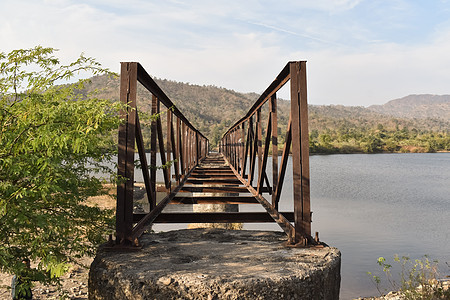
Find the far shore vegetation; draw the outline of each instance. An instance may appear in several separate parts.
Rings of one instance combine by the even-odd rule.
[[[385,129],[382,124],[378,124],[377,128],[369,129],[347,129],[343,128],[335,130],[326,130],[321,133],[317,130],[313,130],[310,134],[310,153],[322,153],[326,154],[339,153],[419,153],[448,152],[450,149],[450,135],[445,132],[419,131],[415,128],[410,129],[406,127],[403,128]]]
[[[431,101],[427,95],[411,95],[377,107],[370,107],[331,105],[309,105],[310,153],[315,154],[363,153],[401,153],[446,152],[450,151],[450,96],[434,97],[442,100]],[[223,133],[247,112],[260,95],[253,93],[245,94],[214,86],[202,86],[155,78],[156,82],[192,124],[209,139],[211,150],[216,150]],[[86,93],[99,88],[102,98],[118,100],[119,90],[119,79],[106,76],[92,77],[91,84],[86,88]],[[283,149],[291,102],[278,99],[278,143],[280,154]],[[151,94],[138,86],[138,108],[141,114],[151,112]],[[145,149],[150,149],[150,123],[142,124]],[[262,106],[262,134],[264,143],[268,112],[268,104]],[[165,133],[165,114],[161,114],[164,135]],[[386,113],[380,113],[381,107]]]

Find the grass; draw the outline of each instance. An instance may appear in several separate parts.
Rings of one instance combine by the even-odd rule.
[[[450,290],[448,286],[448,281],[442,279],[438,266],[438,261],[429,259],[427,255],[420,259],[412,260],[408,257],[395,255],[393,260],[396,265],[400,267],[400,271],[397,277],[394,278],[391,271],[394,267],[383,257],[378,258],[377,262],[379,266],[383,271],[385,280],[388,284],[389,288],[398,291],[402,299],[413,300],[419,299],[424,300],[450,299]],[[382,283],[382,278],[369,272],[368,272],[380,295],[383,296]],[[385,288],[384,292],[388,291]]]

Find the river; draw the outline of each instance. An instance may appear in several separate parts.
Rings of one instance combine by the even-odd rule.
[[[330,245],[339,248],[342,254],[341,281],[341,299],[353,299],[359,297],[380,295],[367,272],[382,273],[376,262],[379,256],[392,260],[395,254],[408,256],[414,259],[420,259],[424,255],[439,260],[441,273],[450,275],[450,267],[444,263],[450,263],[450,153],[437,153],[433,154],[363,154],[341,155],[319,155],[310,157],[311,187],[311,209],[313,213],[312,230],[320,232],[320,239]],[[281,210],[290,208],[291,191],[287,187],[282,198]],[[292,176],[287,176],[285,184],[289,188],[292,184]],[[391,287],[384,282],[381,289]],[[252,225],[245,228],[254,229],[256,225]]]
[[[427,255],[440,261],[441,272],[450,276],[450,268],[444,262],[450,263],[450,153],[421,154],[362,154],[340,155],[318,155],[310,157],[311,183],[311,208],[313,212],[312,230],[320,232],[320,239],[330,245],[339,248],[342,254],[341,285],[341,299],[351,299],[364,296],[375,296],[379,295],[367,272],[375,273],[380,270],[376,262],[378,257],[382,256],[392,261],[394,254],[409,256],[414,259]],[[292,174],[287,172],[280,207],[280,211],[292,209]],[[243,229],[270,230],[279,230],[276,224],[246,224]],[[180,225],[156,225],[155,230],[167,230],[180,228]],[[254,205],[241,205],[240,211],[254,210]],[[385,282],[381,288],[391,288]]]
[[[351,299],[358,296],[373,296],[379,294],[366,272],[379,270],[376,261],[380,255],[391,260],[395,254],[408,256],[415,259],[427,255],[441,262],[441,271],[449,275],[450,269],[444,262],[450,263],[450,153],[437,153],[435,154],[388,154],[313,156],[310,161],[311,167],[311,203],[314,213],[313,230],[320,232],[322,240],[340,249],[342,254],[342,266],[341,299]]]

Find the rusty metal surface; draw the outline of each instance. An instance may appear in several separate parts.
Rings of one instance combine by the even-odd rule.
[[[274,221],[271,216],[264,212],[209,212],[211,213],[206,212],[202,213],[162,213],[158,215],[154,221],[154,223],[231,223],[229,222],[238,223],[270,223]],[[282,213],[291,221],[294,221],[294,214],[291,212]],[[135,221],[137,222],[140,218],[144,216],[140,214],[134,214]]]
[[[122,62],[121,67],[120,92],[120,100],[126,107],[119,114],[124,121],[119,127],[118,148],[118,174],[120,181],[117,187],[116,225],[116,244],[123,246],[129,245],[135,246],[139,243],[135,242],[147,224],[151,223],[155,218],[183,186],[189,176],[185,176],[181,181],[180,175],[188,175],[202,159],[206,158],[208,141],[205,136],[196,129],[184,116],[153,80],[139,63],[133,62]],[[167,113],[167,132],[164,138],[160,116],[151,122],[150,151],[150,167],[146,158],[137,102],[137,86],[138,82],[152,94],[152,115],[159,114],[161,110],[160,105],[164,106]],[[133,211],[135,156],[135,144],[137,147],[150,209],[150,212],[135,225]],[[156,157],[159,152],[163,166],[170,162],[174,164],[174,175],[177,183],[176,188],[172,186],[170,167],[163,167],[162,169],[167,196],[156,205],[156,175],[157,171],[156,164]],[[173,125],[174,119],[176,123],[176,131]]]
[[[206,184],[210,185],[211,184],[239,184],[241,183],[238,179],[234,178],[235,179],[219,178],[206,178],[200,179],[190,178],[186,181],[189,183],[196,184],[202,184],[200,185]]]
[[[118,173],[119,179],[123,179],[117,188],[116,232],[116,239],[122,243],[126,241],[132,242],[131,236],[132,226],[133,200],[134,164],[134,152],[136,117],[136,111],[132,108],[136,106],[136,97],[137,87],[136,82],[137,70],[136,65],[121,64],[121,74],[126,75],[121,77],[120,86],[120,98],[123,103],[129,103],[128,107],[120,112],[120,116],[127,121],[120,125],[118,139],[119,143],[118,154]]]
[[[309,173],[309,145],[307,95],[306,82],[306,61],[297,61],[288,63],[272,83],[259,98],[245,116],[238,121],[224,134],[220,144],[220,149],[236,176],[247,188],[288,235],[292,243],[305,245],[315,243],[311,235],[311,223]],[[290,82],[291,110],[281,162],[278,171],[278,128],[276,92],[288,82]],[[278,211],[278,205],[287,169],[287,162],[290,153],[292,153],[293,197],[295,219],[293,224]],[[273,186],[270,186],[267,173],[267,161],[271,143],[272,145],[272,180]],[[268,106],[267,122],[264,131],[265,135],[262,134],[262,110]],[[265,187],[272,195],[271,204],[262,194]],[[252,184],[256,178],[256,189]]]
[[[277,106],[277,102],[276,93],[273,93],[269,102],[269,110],[271,115],[272,123],[272,128],[273,128],[271,136],[272,150],[272,182],[273,186],[272,199],[272,206],[276,209],[278,209],[278,201],[276,201],[277,197],[277,190],[276,190],[278,183],[278,135]]]
[[[296,239],[307,237],[311,239],[311,224],[309,178],[309,142],[307,118],[306,85],[306,62],[295,62],[290,64],[291,82],[291,123],[292,153],[293,176],[294,188],[293,194],[294,200],[295,226]]]
[[[128,179],[118,185],[116,233],[116,244],[120,244],[121,250],[127,244],[133,246],[139,245],[138,238],[151,223],[255,222],[276,222],[287,234],[291,243],[304,246],[315,243],[311,235],[311,218],[309,192],[309,145],[307,124],[308,120],[306,88],[306,62],[289,62],[243,118],[234,124],[224,135],[219,145],[220,154],[209,154],[209,141],[184,116],[153,80],[139,63],[122,63],[120,100],[128,105],[126,111],[121,111],[121,117],[126,121],[119,127],[119,153],[118,175]],[[150,149],[144,148],[136,96],[138,82],[152,94],[152,114],[166,113],[166,128],[163,134],[161,117],[151,121]],[[162,213],[163,209],[170,203],[172,208],[177,205],[228,204],[261,204],[267,212]],[[277,91],[289,81],[291,90],[291,111],[280,165],[278,165],[278,146]],[[135,142],[139,154],[150,211],[145,214],[133,213],[134,164]],[[287,169],[287,161],[292,146],[294,198],[294,212],[278,212],[278,205]],[[173,169],[166,167],[158,170],[156,164],[158,152],[163,165],[173,163]],[[164,186],[156,185],[156,170],[163,173]],[[272,152],[272,174],[266,174],[270,148]],[[167,194],[162,200],[156,203],[156,192]],[[144,153],[150,150],[150,164],[149,166]],[[262,194],[272,195],[270,202]],[[271,175],[273,186],[268,182]]]
[[[177,196],[173,198],[170,204],[260,204],[255,197],[251,196],[219,196],[221,197],[215,196],[205,196]]]

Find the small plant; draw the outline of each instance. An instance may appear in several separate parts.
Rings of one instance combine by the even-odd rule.
[[[384,257],[379,257],[377,261],[378,265],[383,269],[386,279],[392,289],[400,292],[401,299],[427,299],[431,300],[438,299],[450,299],[450,289],[444,287],[444,282],[439,278],[438,261],[436,260],[430,260],[427,255],[420,259],[412,260],[406,256],[399,257],[398,255],[394,255],[394,261],[400,265],[401,269],[399,275],[399,282],[397,282],[391,272],[392,265],[388,263]],[[366,272],[371,276],[371,279],[381,296],[383,295],[381,288],[381,277],[374,275],[370,272]],[[386,293],[387,289],[384,290]]]

